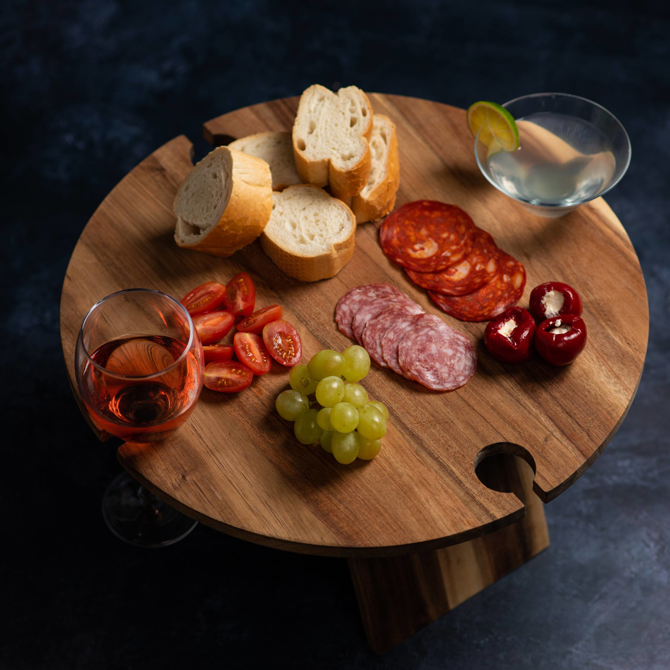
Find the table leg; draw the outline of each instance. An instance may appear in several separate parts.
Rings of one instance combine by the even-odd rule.
[[[479,477],[492,489],[514,492],[525,504],[526,512],[523,519],[498,531],[471,541],[437,550],[396,557],[380,558],[350,558],[348,562],[366,634],[371,648],[381,655],[423,627],[521,565],[550,545],[542,501],[532,492],[533,470],[519,457],[501,454],[486,459],[478,468]]]

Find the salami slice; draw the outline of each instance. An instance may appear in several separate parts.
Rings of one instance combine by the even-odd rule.
[[[478,322],[491,320],[516,304],[522,296],[526,280],[526,274],[524,265],[503,251],[499,250],[499,266],[498,273],[487,283],[474,292],[467,295],[454,297],[431,291],[427,292],[435,304],[446,313],[460,320]]]
[[[387,330],[382,339],[381,346],[383,358],[387,366],[391,368],[396,373],[404,376],[404,373],[398,362],[398,347],[400,342],[406,333],[423,314],[417,315],[407,315],[403,317],[399,317],[393,325]]]
[[[352,323],[355,316],[362,304],[379,299],[383,301],[388,300],[393,298],[406,297],[400,290],[388,284],[383,284],[368,284],[356,286],[343,295],[338,302],[336,309],[336,320],[339,330],[348,337],[354,338],[352,327]]]
[[[439,273],[420,273],[406,268],[405,271],[411,280],[420,287],[446,295],[459,296],[471,293],[490,281],[497,272],[498,268],[498,248],[492,236],[488,232],[476,228],[476,234],[472,250],[469,255],[458,264],[451,266]]]
[[[392,306],[383,308],[378,314],[368,321],[363,331],[362,338],[362,344],[373,360],[383,367],[388,367],[383,355],[381,346],[382,340],[387,331],[400,319],[424,313],[422,309],[415,303],[409,304],[402,303]]]
[[[447,325],[439,318],[429,313],[419,317],[400,342],[398,349],[398,359],[405,376],[433,390],[440,391],[452,391],[466,384],[475,372],[477,359],[474,347],[468,338]]]
[[[418,272],[438,272],[460,262],[471,252],[474,240],[475,226],[469,215],[458,207],[435,201],[422,200],[409,203],[396,210],[386,218],[380,229],[380,243],[385,254],[392,260],[402,266]]]

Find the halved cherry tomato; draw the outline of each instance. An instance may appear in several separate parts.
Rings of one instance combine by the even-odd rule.
[[[226,287],[220,283],[211,281],[197,287],[190,291],[181,301],[191,316],[195,316],[215,309],[223,303],[226,292]]]
[[[270,356],[262,340],[258,335],[250,333],[241,333],[237,332],[234,337],[234,347],[238,360],[244,363],[257,375],[263,375],[270,371],[272,363]]]
[[[283,314],[282,307],[278,305],[271,305],[255,312],[238,323],[237,330],[241,332],[248,332],[257,334],[261,334],[265,325],[274,321],[281,319]]]
[[[208,389],[219,392],[228,393],[233,393],[241,391],[249,386],[253,379],[253,373],[251,369],[243,363],[235,361],[227,361],[223,362],[214,362],[206,365],[204,375],[204,384]]]
[[[241,272],[230,280],[226,286],[226,291],[224,301],[227,310],[231,312],[234,316],[244,315],[249,316],[253,313],[255,302],[255,288],[252,279],[247,273]]]
[[[213,362],[222,362],[231,360],[234,353],[234,347],[229,345],[215,344],[213,345],[203,346],[204,357],[205,359],[205,364]]]
[[[215,311],[199,315],[193,318],[193,322],[202,344],[207,345],[212,344],[223,338],[230,330],[234,324],[234,318],[232,314],[226,311]]]
[[[266,347],[271,356],[279,363],[285,366],[294,366],[298,364],[301,358],[302,348],[301,341],[299,335],[293,326],[289,323],[283,320],[279,320],[270,323],[265,326],[263,330],[263,340]]]

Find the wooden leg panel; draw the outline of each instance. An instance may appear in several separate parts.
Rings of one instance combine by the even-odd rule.
[[[484,537],[442,549],[403,556],[384,558],[351,558],[348,562],[366,634],[371,647],[378,654],[384,653],[423,627],[521,565],[550,545],[542,501],[532,492],[533,470],[520,458],[507,455],[496,455],[485,460],[478,469],[479,477],[492,489],[512,491],[526,504],[526,516],[518,522]]]

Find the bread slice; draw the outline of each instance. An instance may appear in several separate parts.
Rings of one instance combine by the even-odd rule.
[[[306,184],[291,186],[281,192],[274,192],[272,214],[261,238],[262,247],[266,253],[284,273],[302,281],[315,281],[331,277],[338,273],[351,258],[354,252],[356,224],[352,211],[340,200],[332,197],[320,188]]]
[[[175,238],[178,245],[225,258],[254,241],[263,231],[270,218],[272,207],[272,180],[269,165],[263,160],[226,147],[218,147],[211,152],[193,168],[177,193],[173,207],[177,220]]]
[[[371,156],[368,142],[372,132],[373,110],[365,93],[354,86],[339,89],[337,94],[320,85],[312,85],[302,93],[293,129],[293,145],[297,169],[303,181],[322,187],[329,185],[332,194],[341,199],[358,194],[367,183],[371,169]]]
[[[353,198],[350,205],[355,216],[358,224],[378,220],[388,214],[393,209],[400,180],[397,135],[395,125],[387,116],[378,114],[374,116],[372,134],[370,144],[372,159],[372,169],[367,183],[361,192]]]
[[[272,190],[282,190],[288,186],[302,183],[295,164],[291,132],[262,132],[239,139],[230,143],[228,147],[262,159],[269,164],[272,176]]]

